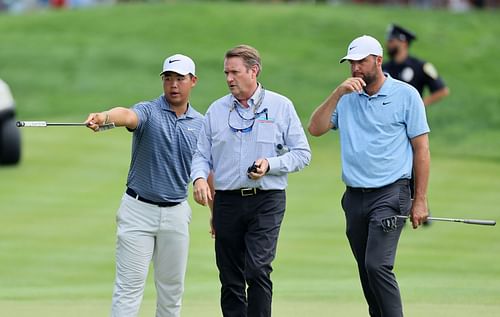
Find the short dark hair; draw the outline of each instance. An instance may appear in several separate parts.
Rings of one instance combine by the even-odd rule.
[[[245,65],[247,69],[250,69],[252,66],[257,65],[259,69],[256,75],[260,75],[259,74],[262,69],[261,61],[259,52],[254,48],[248,45],[239,45],[227,51],[224,58],[238,57],[242,58]]]

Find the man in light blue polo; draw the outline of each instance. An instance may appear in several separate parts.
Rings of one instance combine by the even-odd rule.
[[[180,313],[188,253],[189,239],[188,225],[191,218],[191,209],[186,200],[188,194],[192,157],[196,148],[197,138],[203,122],[203,117],[189,103],[190,92],[197,82],[194,62],[187,56],[177,54],[165,59],[161,75],[164,93],[156,99],[138,103],[130,109],[119,107],[103,112],[90,114],[85,122],[94,131],[101,125],[112,122],[117,126],[123,126],[133,133],[132,156],[127,182],[126,192],[123,196],[117,217],[116,274],[111,313],[111,317],[133,317],[138,315],[150,262],[154,262],[154,275],[157,294],[157,306],[156,317],[179,317]]]
[[[213,204],[213,227],[215,235],[216,260],[221,284],[221,309],[224,317],[271,317],[272,287],[271,275],[281,223],[284,216],[286,201],[285,191],[288,173],[299,171],[310,163],[311,152],[303,128],[292,103],[288,98],[266,89],[257,80],[261,70],[260,55],[256,49],[247,45],[240,45],[225,52],[224,69],[227,84],[231,93],[215,101],[208,109],[193,161],[192,173],[194,197],[197,202],[205,206],[212,197],[208,182],[209,173],[213,170],[215,193]],[[289,151],[282,151],[284,147]]]
[[[399,289],[393,270],[397,246],[404,221],[396,216],[409,214],[414,228],[422,224],[428,216],[427,193],[430,159],[428,136],[429,129],[422,100],[417,90],[405,83],[394,79],[382,71],[382,47],[376,39],[367,35],[356,38],[348,47],[347,54],[340,62],[350,61],[352,76],[339,85],[321,105],[313,112],[308,129],[313,136],[320,136],[333,129],[340,133],[343,180],[347,186],[341,202],[346,216],[346,232],[352,251],[357,262],[362,288],[369,307],[369,314],[373,317],[402,317],[403,311]],[[412,204],[408,187],[413,165],[415,172],[415,197]]]

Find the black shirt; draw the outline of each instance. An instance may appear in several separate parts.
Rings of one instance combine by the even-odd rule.
[[[400,64],[393,61],[385,62],[382,66],[383,70],[388,73],[394,78],[408,83],[417,89],[421,96],[423,95],[423,91],[426,85],[431,93],[446,87],[444,82],[439,75],[437,71],[432,64],[421,60],[411,56],[408,56],[408,58]]]

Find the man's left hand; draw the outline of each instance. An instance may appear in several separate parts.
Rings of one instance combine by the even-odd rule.
[[[251,179],[253,180],[257,180],[264,176],[267,172],[269,167],[269,163],[266,158],[262,158],[255,161],[255,165],[257,168],[255,172],[252,172],[248,174]]]
[[[410,215],[410,219],[412,223],[413,228],[416,229],[426,221],[429,215],[427,204],[427,200],[425,198],[423,199],[415,198],[413,201],[411,210]]]

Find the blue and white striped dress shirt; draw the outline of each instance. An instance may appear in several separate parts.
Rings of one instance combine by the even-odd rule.
[[[292,103],[288,98],[263,88],[260,84],[257,90],[249,101],[249,107],[245,108],[230,94],[215,101],[209,108],[205,116],[203,126],[198,138],[197,149],[193,159],[191,176],[193,181],[199,178],[207,178],[210,171],[214,171],[214,185],[216,190],[232,190],[250,187],[266,190],[277,189],[285,189],[287,185],[287,174],[300,170],[310,163],[311,155],[310,148],[302,126]],[[270,170],[265,176],[257,180],[252,180],[247,177],[247,170],[258,158],[265,158],[269,161]],[[285,145],[290,151],[278,157],[277,144]],[[235,129],[249,129],[253,121],[253,125],[250,131],[245,132],[235,131]],[[244,120],[255,117],[255,120]]]

